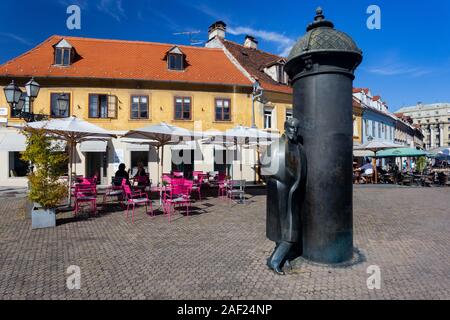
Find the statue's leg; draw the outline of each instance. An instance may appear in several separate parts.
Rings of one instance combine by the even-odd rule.
[[[272,253],[268,259],[267,258],[267,263],[266,263],[269,268],[271,268],[270,261],[272,260],[273,256],[275,253],[280,244],[280,242],[276,242],[275,248],[274,249]]]
[[[302,251],[299,243],[293,243],[291,248],[290,250],[283,261],[282,261],[281,265],[284,265],[285,270],[286,268],[290,270],[292,269],[291,263],[290,262],[296,259],[301,256]]]
[[[294,243],[286,242],[288,241],[282,241],[278,246],[274,252],[269,263],[269,267],[273,270],[278,274],[283,275],[285,274],[282,269],[282,262],[285,261],[286,257],[289,253],[291,250]]]

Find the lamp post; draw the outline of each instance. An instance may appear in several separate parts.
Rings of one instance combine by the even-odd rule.
[[[264,91],[260,84],[257,78],[253,84],[252,99],[252,123],[251,127],[254,128],[256,128],[255,117],[255,101],[262,97]]]
[[[34,100],[38,96],[40,89],[40,85],[32,77],[29,82],[27,82],[25,86],[26,92],[22,92],[22,90],[15,84],[14,80],[7,86],[3,88],[7,103],[11,106],[12,110],[18,117],[23,119],[27,122],[31,122],[35,121],[42,120],[48,117],[47,115],[39,114],[35,114],[31,112],[32,108],[32,104]],[[27,111],[24,110],[27,100],[29,105],[29,110]]]

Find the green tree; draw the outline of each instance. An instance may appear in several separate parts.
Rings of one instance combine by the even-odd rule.
[[[21,157],[24,161],[28,161],[34,166],[34,170],[27,176],[30,183],[30,188],[28,196],[30,200],[39,204],[45,209],[54,208],[60,203],[61,199],[67,195],[67,185],[61,182],[59,178],[63,173],[63,165],[67,160],[67,155],[58,152],[58,146],[51,143],[54,139],[43,129],[36,129],[27,127],[21,131],[26,137],[26,150],[22,153]]]
[[[416,167],[418,171],[422,174],[425,169],[427,165],[427,158],[422,156],[423,157],[418,158],[416,162]]]

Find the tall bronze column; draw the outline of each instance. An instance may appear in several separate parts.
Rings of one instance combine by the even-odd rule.
[[[362,60],[362,53],[350,36],[342,32],[335,30],[332,22],[325,20],[322,10],[318,7],[315,21],[307,27],[307,32],[294,46],[289,56],[285,69],[292,82],[294,91],[294,117],[300,121],[299,131],[307,158],[307,179],[304,200],[302,204],[303,258],[316,262],[328,264],[342,263],[351,259],[353,255],[352,158],[353,146],[352,87],[355,70]]]

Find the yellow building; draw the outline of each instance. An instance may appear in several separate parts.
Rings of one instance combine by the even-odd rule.
[[[353,133],[354,131],[353,136],[354,144],[358,145],[362,144],[362,117],[363,111],[362,107],[360,103],[354,99],[353,100]]]
[[[178,126],[197,131],[216,130],[224,131],[237,125],[252,126],[253,84],[257,77],[264,90],[264,99],[255,101],[255,124],[260,128],[277,131],[282,130],[285,119],[292,116],[291,91],[286,79],[271,78],[273,71],[283,67],[284,61],[281,57],[270,55],[247,45],[241,47],[271,57],[263,61],[264,66],[252,74],[225,48],[204,48],[156,43],[52,36],[28,52],[0,66],[0,85],[6,86],[13,80],[21,87],[32,77],[41,85],[40,93],[33,103],[25,103],[24,110],[48,115],[52,118],[74,116],[84,119],[120,135],[126,131],[165,121]],[[92,142],[79,145],[77,151],[76,173],[88,176],[99,174],[102,184],[108,184],[119,163],[123,162],[130,168],[134,169],[139,161],[144,162],[152,178],[156,179],[157,154],[155,148],[124,142],[120,139],[114,139],[108,142]],[[23,136],[11,129],[2,128],[0,132],[0,161],[9,165],[0,167],[0,184],[5,185],[22,185],[26,184],[24,164],[20,160],[20,152],[25,149]],[[186,165],[185,170],[223,171],[226,165],[218,162],[217,158],[223,159],[228,152],[214,146],[198,144],[188,149],[196,160]],[[251,181],[258,179],[255,170],[256,155],[254,149],[248,149],[243,154],[243,178]],[[0,111],[10,124],[24,121],[16,117],[1,93],[0,98]],[[164,151],[164,173],[174,169],[171,159],[172,152],[180,152],[179,148],[167,147]],[[70,109],[61,114],[57,107],[57,98],[62,92],[70,97]],[[238,156],[233,152],[231,164],[233,172],[239,172]],[[214,28],[210,30],[211,42],[221,35],[212,36],[218,30]],[[278,74],[285,78],[283,69]],[[267,74],[267,80],[261,73]]]

